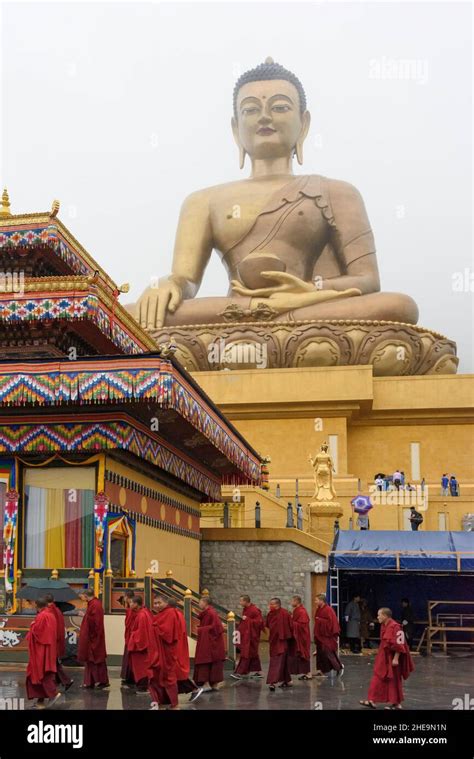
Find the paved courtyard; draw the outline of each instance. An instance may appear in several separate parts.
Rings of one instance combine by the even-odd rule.
[[[182,709],[203,710],[306,710],[318,709],[339,710],[363,709],[358,703],[360,698],[366,698],[367,688],[372,672],[374,654],[361,656],[344,655],[345,673],[343,678],[316,678],[309,682],[299,681],[295,677],[293,688],[284,690],[277,688],[275,692],[269,692],[264,680],[234,681],[226,671],[225,683],[219,692],[202,695],[197,702],[189,705],[188,696],[179,696]],[[452,709],[454,699],[465,699],[466,695],[474,696],[474,656],[459,654],[455,656],[414,657],[416,668],[405,687],[405,708],[410,710],[425,709],[435,710]],[[111,687],[103,691],[81,690],[82,668],[67,668],[75,683],[54,708],[58,710],[144,710],[150,707],[149,694],[138,695],[132,690],[121,687],[119,667],[109,667]],[[0,698],[25,698],[25,666],[0,663]],[[32,702],[25,701],[25,709],[31,708]]]

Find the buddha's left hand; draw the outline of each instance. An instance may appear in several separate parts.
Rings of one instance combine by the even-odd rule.
[[[253,290],[247,288],[235,279],[231,283],[233,292],[246,297],[257,298],[267,300],[269,305],[279,311],[284,311],[324,302],[330,300],[361,295],[361,291],[355,287],[343,291],[316,289],[312,283],[305,282],[299,278],[286,272],[262,272],[261,276],[280,283],[272,287]]]

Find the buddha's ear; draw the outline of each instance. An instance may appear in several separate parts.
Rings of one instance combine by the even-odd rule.
[[[295,147],[295,151],[299,165],[303,165],[303,143],[307,136],[309,129],[311,121],[311,117],[309,111],[306,110],[303,114],[301,119],[302,125],[299,137]]]
[[[243,169],[245,161],[246,154],[245,150],[241,144],[239,137],[237,120],[233,116],[231,120],[231,125],[234,139],[239,149],[239,168]]]

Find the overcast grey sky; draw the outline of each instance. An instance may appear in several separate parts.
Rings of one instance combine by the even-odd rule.
[[[383,289],[413,295],[420,307],[420,324],[457,340],[462,372],[473,371],[473,296],[467,280],[463,290],[452,289],[455,274],[472,276],[472,28],[470,3],[295,3],[45,3],[2,5],[2,155],[0,183],[8,185],[13,213],[48,210],[54,197],[61,199],[60,219],[119,284],[129,280],[133,301],[153,278],[169,272],[177,219],[182,199],[193,190],[242,177],[230,129],[233,84],[239,74],[270,56],[298,74],[306,90],[312,121],[303,167],[295,167],[296,173],[319,173],[354,183],[363,195],[375,234]],[[227,278],[216,255],[212,258],[200,295],[226,294]]]

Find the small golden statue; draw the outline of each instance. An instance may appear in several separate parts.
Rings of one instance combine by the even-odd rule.
[[[313,460],[310,454],[309,459],[314,471],[315,487],[315,491],[313,497],[313,501],[333,501],[336,497],[336,493],[333,484],[333,472],[335,472],[332,458],[328,451],[328,445],[325,441],[321,446],[320,451]]]

